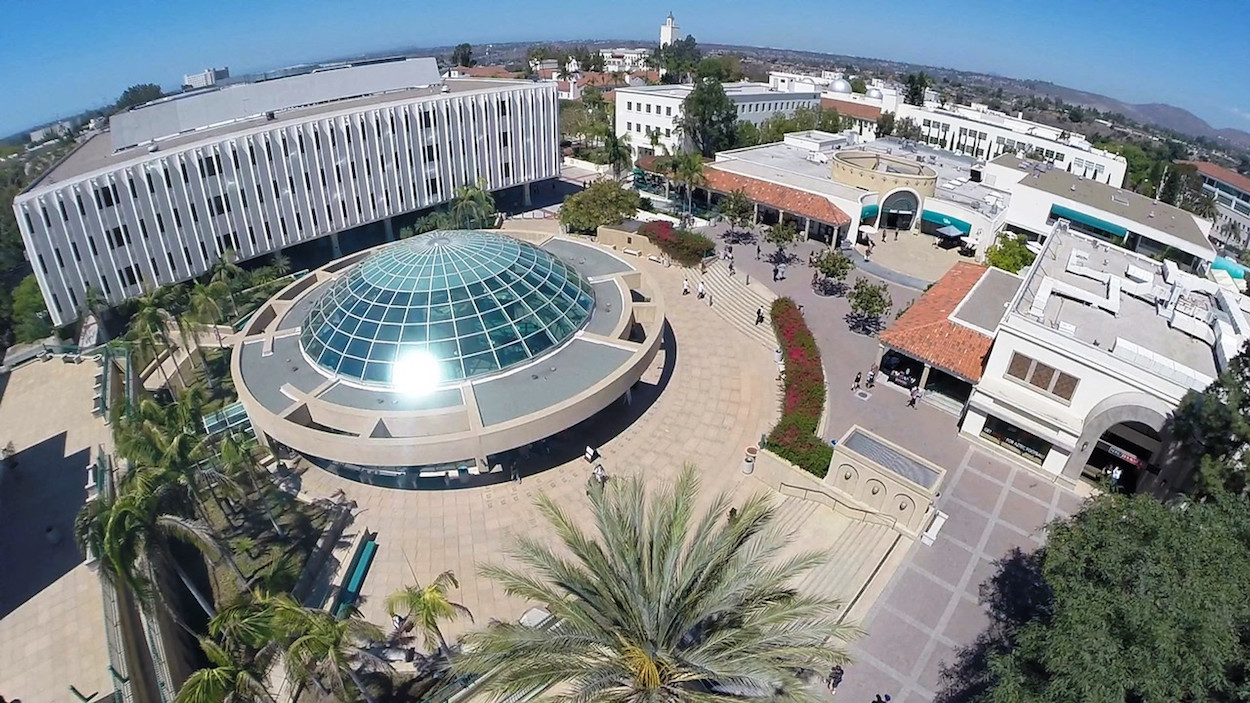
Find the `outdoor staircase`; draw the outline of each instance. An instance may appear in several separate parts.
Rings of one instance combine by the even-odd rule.
[[[692,292],[696,289],[699,280],[703,281],[706,291],[711,295],[712,309],[751,339],[756,340],[772,351],[779,346],[769,319],[771,304],[777,297],[772,291],[757,281],[746,282],[746,274],[739,272],[731,276],[726,262],[719,258],[707,265],[707,272],[701,275],[698,268],[691,269],[690,277]],[[756,312],[761,306],[764,310],[765,322],[755,326]]]
[[[828,550],[827,561],[806,573],[797,585],[800,590],[812,596],[836,599],[841,602],[845,613],[863,610],[855,607],[861,595],[872,588],[882,588],[897,564],[896,549],[903,540],[900,534],[884,523],[854,519],[833,511],[819,503],[794,496],[788,496],[777,503],[775,525],[784,532],[792,534],[793,541],[786,552],[815,549]]]

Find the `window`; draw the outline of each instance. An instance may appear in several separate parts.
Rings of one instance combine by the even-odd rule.
[[[193,222],[197,223],[199,222],[198,213],[197,209],[194,203],[190,203],[190,210]]]
[[[71,241],[70,244],[72,253],[74,257],[75,261],[81,262],[81,257],[79,249],[76,243]]]
[[[164,234],[166,231],[165,225],[161,213],[156,213],[156,220],[159,233]]]
[[[428,111],[422,111],[420,121],[421,127],[425,128],[429,128],[433,127],[433,116],[432,112]]]
[[[128,187],[131,198],[137,197],[137,192],[134,180],[132,177],[128,179]]]
[[[210,201],[210,211],[215,215],[222,215],[229,209],[228,202],[221,195],[214,195]]]
[[[1052,367],[1032,359],[1019,353],[1013,353],[1007,369],[1006,375],[1026,383],[1038,390],[1066,401],[1071,400],[1079,383],[1079,379],[1059,371]]]
[[[511,164],[506,162],[501,165],[501,171],[504,178],[506,179],[511,177]]]
[[[671,132],[672,132],[671,128],[666,128],[665,131],[665,136],[667,137],[671,137]]]
[[[505,148],[509,146],[509,133],[505,131],[506,132],[501,132],[500,136],[500,140],[501,146]]]
[[[125,245],[125,240],[123,232],[121,227],[114,227],[106,232],[106,239],[109,245],[110,249],[116,249]]]
[[[672,107],[667,105],[666,110],[666,116],[671,116],[672,114]]]
[[[175,207],[172,211],[174,218],[176,228],[177,227],[182,227],[182,222],[179,210]]]
[[[47,211],[46,207],[42,206],[40,208],[45,227],[50,227],[51,225],[50,218]],[[28,229],[30,224],[28,221]]]
[[[200,160],[200,169],[203,176],[213,176],[217,174],[217,167],[214,159],[210,156]]]
[[[649,114],[652,112],[652,105],[648,103],[645,107],[645,112]]]
[[[189,177],[187,169],[185,162],[180,162],[180,168],[182,179],[184,184],[189,183]]]
[[[427,179],[427,190],[432,197],[437,197],[439,186],[438,180],[436,176]]]
[[[93,238],[88,237],[87,241],[90,249],[93,256],[98,256],[98,249],[96,244]]]
[[[150,171],[145,173],[148,190],[150,194],[155,194],[155,189],[154,182]]]
[[[632,101],[627,101],[626,108],[627,111],[632,111],[633,109],[633,105]]]
[[[631,131],[633,130],[633,126],[632,122],[627,121],[626,126],[627,131]]]
[[[94,192],[97,208],[101,209],[107,207],[111,207],[115,204],[111,190],[106,187],[104,188],[97,188]]]
[[[133,265],[129,265],[119,271],[119,274],[126,286],[137,286],[139,281],[134,269]]]

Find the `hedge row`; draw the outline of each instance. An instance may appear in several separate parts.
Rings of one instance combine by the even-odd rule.
[[[784,379],[784,402],[781,419],[768,435],[768,447],[778,455],[819,477],[825,477],[832,458],[832,447],[817,436],[818,424],[825,404],[826,392],[820,352],[797,304],[791,298],[777,298],[771,306],[772,323],[780,344],[785,364]]]
[[[714,243],[705,236],[679,228],[666,221],[652,221],[641,226],[638,231],[672,259],[685,266],[691,266],[700,262],[703,258],[712,254],[715,248]]]

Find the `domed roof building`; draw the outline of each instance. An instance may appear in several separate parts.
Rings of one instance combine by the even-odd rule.
[[[883,94],[881,90],[875,87],[870,87],[866,92],[866,96],[869,98],[879,100],[883,99]]]
[[[838,78],[830,82],[829,87],[830,92],[848,94],[853,92],[851,85],[848,81],[842,78]]]
[[[494,232],[464,230],[433,232],[342,258],[297,280],[273,297],[250,319],[235,347],[231,365],[235,384],[259,440],[293,449],[324,469],[364,482],[406,488],[446,485],[449,476],[476,483],[502,473],[498,455],[543,440],[595,415],[620,397],[639,379],[658,351],[664,313],[648,281],[626,261],[592,245],[554,237],[536,244]]]

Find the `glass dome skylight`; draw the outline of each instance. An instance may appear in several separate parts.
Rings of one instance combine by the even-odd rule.
[[[401,241],[377,251],[332,282],[315,302],[303,325],[300,342],[307,355],[324,370],[348,380],[392,387],[406,385],[414,373],[423,377],[427,384],[450,382],[494,373],[525,362],[570,338],[588,319],[594,304],[593,289],[569,265],[542,249],[506,236],[480,231],[436,231]]]

